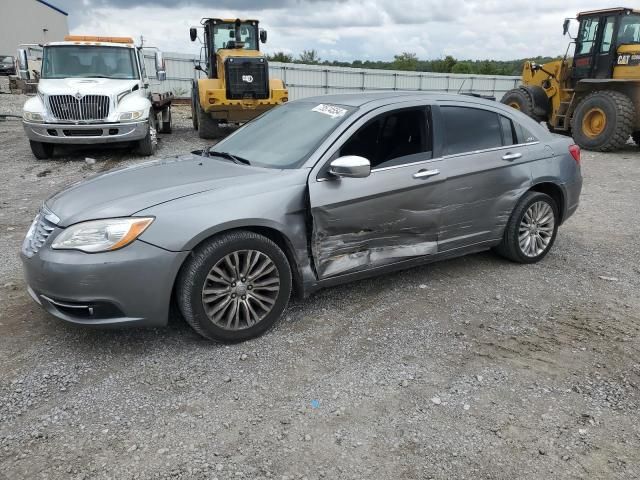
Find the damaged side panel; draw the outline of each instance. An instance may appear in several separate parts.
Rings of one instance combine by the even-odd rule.
[[[407,258],[424,256],[437,253],[437,239],[442,209],[443,179],[420,181],[411,177],[420,167],[412,166],[383,171],[373,172],[370,177],[362,179],[350,179],[346,178],[317,182],[310,185],[311,212],[313,217],[312,250],[317,273],[322,278],[363,270],[396,262]],[[436,168],[431,162],[429,168]]]

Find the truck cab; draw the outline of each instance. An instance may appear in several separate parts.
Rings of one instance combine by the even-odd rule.
[[[127,142],[133,143],[141,155],[152,155],[156,150],[158,132],[169,133],[171,129],[171,93],[152,93],[145,66],[142,48],[134,45],[133,39],[126,37],[67,36],[63,42],[53,42],[43,45],[41,71],[36,96],[28,99],[23,108],[23,124],[33,153],[39,160],[51,157],[55,145],[66,144],[93,144]],[[156,51],[156,66],[158,79],[164,80],[165,74],[162,55]],[[28,70],[26,55],[20,50],[19,57],[21,75]]]

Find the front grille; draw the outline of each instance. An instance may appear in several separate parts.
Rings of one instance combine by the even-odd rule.
[[[36,254],[46,241],[55,228],[55,224],[49,221],[45,218],[45,214],[41,211],[36,216],[28,232],[23,244],[23,252],[27,257],[31,257]]]
[[[78,99],[71,95],[52,95],[48,97],[49,108],[54,117],[60,120],[78,121],[91,120],[105,120],[109,115],[110,106],[109,97],[104,95],[86,95]]]
[[[101,136],[103,132],[102,129],[90,129],[72,130],[64,129],[63,134],[68,137],[78,137],[97,136]]]
[[[225,77],[227,93],[227,97],[231,99],[264,99],[269,98],[268,66],[266,59],[262,58],[242,57],[233,57],[227,59],[225,63]]]

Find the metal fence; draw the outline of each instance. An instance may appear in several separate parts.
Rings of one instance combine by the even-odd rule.
[[[292,100],[316,95],[373,90],[406,90],[452,92],[471,92],[486,95],[493,95],[498,99],[507,91],[517,86],[521,77],[460,74],[452,74],[355,68],[271,62],[269,66],[270,77],[282,79],[289,90],[289,96]],[[198,57],[190,54],[166,53],[164,57],[166,61],[167,81],[162,88],[170,90],[179,98],[188,98],[191,92],[191,83],[196,74],[203,75],[193,69]],[[147,72],[151,75],[155,70],[153,54],[145,54]]]

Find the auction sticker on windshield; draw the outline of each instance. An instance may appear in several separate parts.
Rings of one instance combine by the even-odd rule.
[[[313,111],[325,114],[334,118],[338,118],[343,116],[347,113],[346,109],[333,105],[324,104],[320,104],[315,107],[311,110]]]

